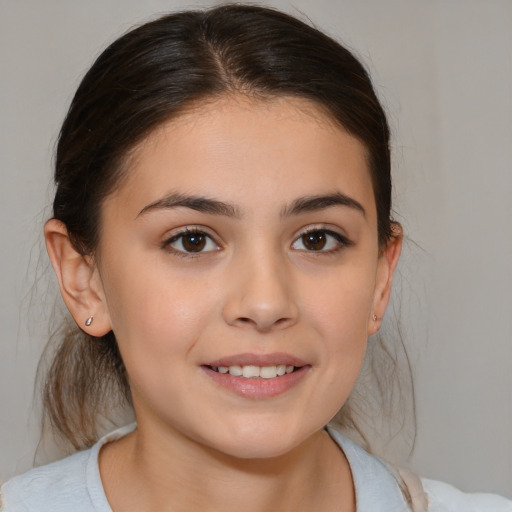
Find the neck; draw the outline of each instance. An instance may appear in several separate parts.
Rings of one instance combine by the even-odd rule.
[[[137,431],[116,442],[105,446],[100,455],[100,470],[108,500],[114,512],[123,512],[130,510],[158,510],[162,512],[230,511],[259,512],[270,510],[319,511],[355,511],[355,500],[350,468],[342,452],[325,431],[319,431],[311,436],[299,446],[284,455],[265,459],[241,459],[221,453],[183,437],[177,439],[157,429],[146,428],[139,426]]]

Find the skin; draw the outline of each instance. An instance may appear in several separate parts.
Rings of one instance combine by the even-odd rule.
[[[323,429],[348,398],[363,361],[368,336],[377,332],[389,299],[392,276],[400,253],[401,237],[399,231],[384,249],[378,245],[376,208],[364,146],[307,101],[287,98],[263,101],[230,96],[203,105],[158,128],[135,151],[128,164],[128,177],[102,206],[102,237],[94,257],[81,257],[72,247],[64,225],[53,219],[46,224],[47,247],[67,305],[79,326],[98,337],[113,329],[128,372],[138,426],[134,433],[105,447],[100,454],[100,471],[107,496],[114,511],[136,510],[241,510],[355,510],[354,490],[347,460]],[[208,362],[243,353],[262,355],[286,352],[306,362],[304,374],[293,387],[276,396],[260,398],[243,396],[221,386],[203,368]],[[229,205],[228,211],[210,213],[186,207],[162,207],[162,198],[178,194],[206,197]],[[341,194],[353,203],[320,205],[307,211],[291,211],[299,199]],[[206,244],[201,252],[186,252],[181,235],[185,227],[205,234]],[[303,234],[312,230],[325,237],[325,245],[314,251]],[[95,322],[84,328],[84,320],[93,314]]]

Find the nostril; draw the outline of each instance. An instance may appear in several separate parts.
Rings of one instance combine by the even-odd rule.
[[[235,325],[238,324],[238,326],[253,326],[262,331],[266,331],[275,328],[285,327],[292,319],[285,317],[278,318],[277,320],[273,321],[266,319],[253,319],[250,317],[238,317],[234,323]]]

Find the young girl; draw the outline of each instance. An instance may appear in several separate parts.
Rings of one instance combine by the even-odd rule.
[[[44,226],[47,246],[64,301],[78,327],[64,331],[46,380],[45,403],[52,427],[79,450],[76,454],[13,479],[2,486],[4,512],[232,511],[404,512],[408,510],[451,511],[511,511],[512,502],[494,495],[464,495],[447,485],[407,476],[357,446],[328,425],[335,416],[341,425],[353,422],[346,404],[364,359],[368,337],[379,330],[387,306],[402,241],[401,226],[392,220],[388,123],[363,66],[345,49],[318,31],[282,13],[258,7],[230,5],[203,12],[186,12],[163,17],[129,32],[106,49],[81,82],[61,131],[56,157],[54,215]],[[97,440],[98,423],[123,399],[133,407],[136,422]]]

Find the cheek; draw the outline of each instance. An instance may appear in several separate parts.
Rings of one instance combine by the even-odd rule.
[[[342,342],[344,338],[350,340],[359,337],[366,340],[367,334],[368,318],[372,307],[375,288],[375,273],[374,268],[363,265],[350,265],[335,274],[326,275],[324,279],[316,279],[314,285],[309,288],[315,292],[308,294],[305,299],[306,306],[304,310],[309,311],[316,324],[316,328],[321,331],[329,338],[336,337]]]
[[[197,282],[186,280],[170,274],[169,270],[163,266],[147,264],[143,267],[139,266],[137,272],[131,274],[119,266],[110,276],[108,288],[113,292],[107,295],[112,327],[123,356],[127,358],[136,357],[140,360],[158,359],[162,356],[190,350],[216,309],[215,295],[205,293],[204,286]]]
[[[320,363],[320,370],[325,373],[327,388],[329,392],[334,394],[335,401],[341,400],[341,403],[334,403],[333,408],[334,414],[346,399],[359,373],[365,354],[367,344],[368,320],[372,306],[375,282],[366,265],[355,265],[340,272],[335,279],[331,278],[316,284],[321,284],[308,299],[308,303],[305,309],[310,316],[310,322],[318,334],[318,338],[325,344]]]

